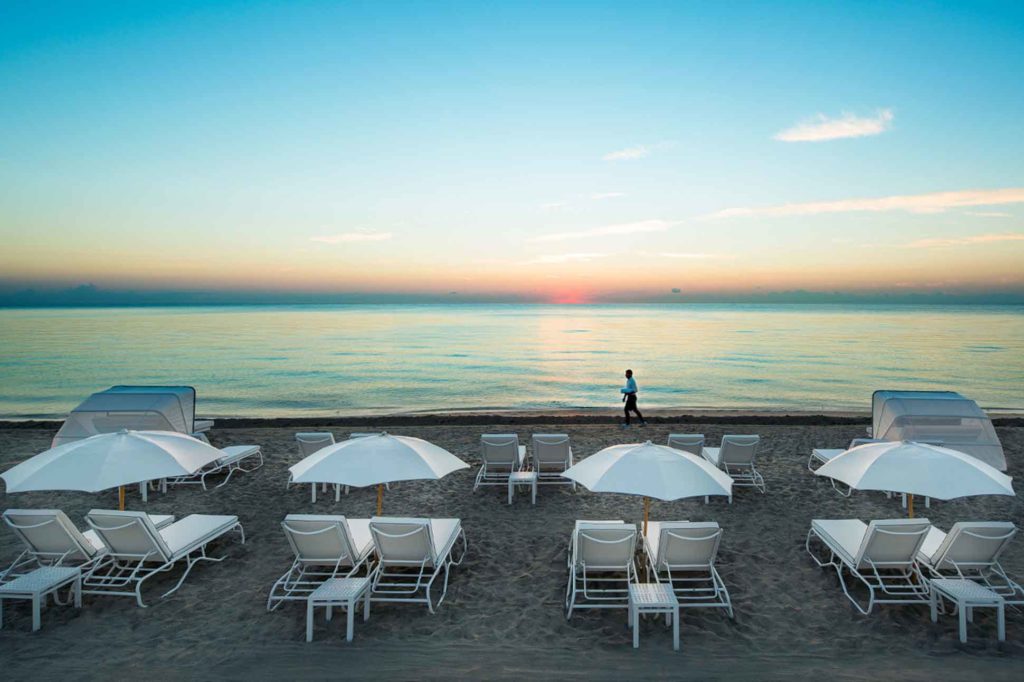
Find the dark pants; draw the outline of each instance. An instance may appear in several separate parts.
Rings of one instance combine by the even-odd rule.
[[[625,418],[625,422],[628,426],[630,423],[630,414],[631,412],[635,413],[642,423],[645,421],[637,406],[637,397],[635,393],[626,394],[626,399],[624,408]]]

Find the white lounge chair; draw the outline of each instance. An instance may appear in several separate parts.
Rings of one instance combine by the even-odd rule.
[[[534,470],[537,474],[537,483],[541,485],[571,485],[575,491],[575,482],[560,475],[573,465],[573,458],[570,439],[567,434],[533,434],[532,439],[531,458]]]
[[[232,531],[239,531],[241,543],[245,541],[243,529],[236,516],[192,514],[162,529],[157,529],[148,516],[140,512],[105,510],[90,510],[85,519],[107,547],[107,551],[98,563],[83,579],[83,594],[134,596],[140,607],[145,607],[141,593],[144,582],[153,576],[172,569],[180,560],[186,563],[185,571],[175,586],[161,596],[166,597],[179,589],[195,564],[201,561],[220,562],[226,557],[207,557],[207,545]]]
[[[303,459],[328,446],[336,443],[333,433],[327,432],[300,432],[295,434],[295,437],[299,450],[300,455]],[[311,484],[311,501],[316,503],[317,483]],[[335,485],[335,502],[340,500],[341,485]],[[322,483],[322,492],[327,492],[328,483]],[[346,485],[344,491],[347,495],[350,489]],[[292,484],[290,478],[288,484]]]
[[[289,569],[272,586],[267,604],[267,611],[275,609],[285,601],[305,601],[314,590],[329,579],[352,577],[368,566],[373,549],[373,542],[369,527],[370,519],[349,519],[340,515],[313,515],[291,514],[286,516],[281,525],[295,557]]]
[[[194,474],[190,476],[169,479],[163,483],[165,491],[168,486],[196,484],[201,485],[204,491],[208,489],[206,482],[207,477],[226,473],[224,480],[215,487],[219,488],[227,484],[233,474],[239,471],[249,473],[262,467],[264,463],[264,458],[259,445],[238,445],[221,448],[222,456]],[[248,464],[244,464],[248,460],[255,460]]]
[[[908,519],[876,520],[868,524],[856,519],[839,520],[813,520],[805,542],[805,549],[819,567],[831,566],[835,569],[845,595],[863,615],[869,614],[875,604],[925,604],[929,602],[929,588],[916,561],[916,556],[931,526],[927,519]],[[848,588],[843,572],[849,574],[868,589],[869,595],[867,606],[862,606]],[[829,555],[827,560],[822,560],[811,548],[812,538],[817,538],[825,547]]]
[[[96,533],[91,530],[80,532],[63,511],[54,509],[7,509],[2,516],[3,520],[24,545],[25,549],[6,570],[0,573],[0,584],[41,567],[77,567],[86,573],[106,551],[106,547]],[[165,527],[174,521],[174,515],[149,515],[151,521],[156,528]]]
[[[637,527],[633,524],[626,524],[621,521],[577,521],[570,541],[568,562],[569,576],[566,593],[566,618],[570,619],[575,609],[592,608],[628,608],[629,584],[638,582],[634,560],[637,538]]]
[[[695,455],[700,456],[705,443],[705,438],[704,434],[687,434],[675,433],[668,436],[667,446],[672,448],[688,452]]]
[[[715,562],[723,531],[716,522],[679,522],[649,522],[644,543],[645,554],[651,573],[657,582],[667,581],[676,595],[681,608],[725,608],[731,619],[734,615],[728,591],[715,566]]]
[[[734,481],[734,487],[752,487],[758,490],[763,494],[766,490],[764,479],[755,466],[755,459],[759,443],[759,435],[724,435],[719,448],[703,448],[701,453],[704,458],[728,474]]]
[[[461,564],[468,547],[467,541],[459,519],[443,519],[375,517],[369,523],[379,564],[372,573],[371,590],[371,602],[384,602],[426,603],[431,614],[442,603],[446,595],[451,567]],[[431,596],[431,587],[443,570],[444,576],[440,595],[435,604]],[[461,537],[462,543],[461,552],[456,559],[456,543]]]
[[[509,478],[512,473],[522,470],[526,453],[526,447],[519,445],[517,434],[482,434],[481,439],[481,466],[476,477],[474,485],[474,491],[483,486],[508,486]]]
[[[1017,532],[1016,526],[1009,522],[957,522],[947,533],[933,526],[926,535],[916,559],[930,578],[956,578],[973,580],[1002,596],[1007,604],[1024,604],[1024,588],[1008,576],[998,560]]]

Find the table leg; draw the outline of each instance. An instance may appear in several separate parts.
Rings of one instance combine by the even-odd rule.
[[[633,617],[633,647],[638,649],[639,645],[639,614],[634,608]]]
[[[333,605],[329,603],[326,607],[326,621],[331,621],[333,616]]]
[[[997,611],[997,619],[998,641],[1003,642],[1005,641],[1005,611],[1004,604],[1000,603],[996,605]]]
[[[673,640],[674,644],[673,649],[677,652],[680,648],[680,642],[679,627],[680,613],[678,605],[674,610],[673,623]]]
[[[532,504],[535,505],[536,501],[538,485],[535,479],[532,485]]]
[[[348,602],[347,611],[347,622],[346,641],[351,642],[354,637],[354,616],[357,602],[356,598]]]
[[[32,599],[32,631],[34,632],[39,630],[41,626],[41,599],[42,595],[35,595]]]
[[[82,580],[80,574],[76,579],[73,585],[74,589],[74,606],[77,608],[81,608],[81,590]]]
[[[514,490],[514,484],[510,481],[508,485],[508,504],[511,505],[512,503],[513,494]]]
[[[967,608],[960,604],[959,615],[959,634],[961,643],[966,643],[967,639],[966,631],[967,629]]]
[[[370,598],[370,591],[368,587],[364,594],[364,611],[363,618],[364,622],[368,620],[370,616],[371,601]]]
[[[930,591],[930,616],[933,623],[937,622],[937,592],[934,587]]]
[[[306,641],[311,642],[313,638],[313,622],[314,604],[312,600],[307,600],[307,618]]]
[[[316,491],[317,493],[316,486],[317,488],[316,483],[312,483],[314,484],[311,484],[311,502],[315,503],[316,501]]]

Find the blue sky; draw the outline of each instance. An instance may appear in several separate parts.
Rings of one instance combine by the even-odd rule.
[[[1024,3],[491,3],[80,3],[6,4],[0,13],[0,239],[0,290],[59,289],[91,284],[105,291],[313,292],[321,294],[473,296],[555,301],[656,300],[678,288],[682,296],[726,296],[779,291],[1024,294],[1024,86]]]

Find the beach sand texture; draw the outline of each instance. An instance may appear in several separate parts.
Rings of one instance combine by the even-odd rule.
[[[226,487],[205,492],[192,486],[152,495],[147,506],[131,493],[127,507],[158,513],[237,513],[246,529],[246,545],[231,540],[215,547],[229,557],[220,564],[197,565],[180,591],[162,601],[157,597],[176,582],[180,569],[153,581],[145,592],[153,605],[141,610],[128,598],[86,597],[82,610],[60,607],[44,610],[42,631],[30,633],[30,610],[24,602],[7,603],[0,645],[4,679],[147,677],[153,679],[264,678],[555,678],[635,679],[646,678],[755,679],[826,675],[833,679],[896,678],[911,680],[960,678],[1021,679],[1024,675],[1024,613],[1007,612],[1007,642],[996,643],[994,613],[978,610],[966,646],[958,643],[956,619],[947,615],[932,625],[925,606],[883,606],[866,618],[857,614],[843,595],[833,571],[817,568],[803,550],[811,518],[895,518],[906,512],[880,493],[856,493],[848,500],[805,470],[811,447],[838,447],[864,432],[862,425],[654,425],[625,432],[611,425],[450,426],[436,425],[388,426],[390,432],[421,437],[443,446],[474,466],[437,482],[409,482],[396,485],[384,498],[385,515],[459,517],[470,542],[465,564],[453,570],[447,599],[435,616],[419,605],[376,604],[367,624],[357,620],[355,642],[344,642],[344,617],[326,623],[318,617],[314,643],[306,644],[304,606],[291,602],[268,614],[264,607],[270,585],[290,565],[291,553],[279,525],[286,513],[332,513],[365,518],[374,512],[375,492],[357,489],[336,504],[330,494],[311,504],[308,485],[285,488],[287,467],[298,460],[291,428],[214,429],[214,445],[259,443],[267,457],[266,466],[254,473],[236,475]],[[759,433],[763,440],[758,462],[768,484],[768,495],[741,488],[731,506],[724,501],[652,502],[652,520],[715,520],[725,529],[717,566],[734,599],[735,622],[718,610],[688,610],[681,621],[682,651],[674,654],[663,618],[643,621],[639,649],[633,650],[624,610],[585,611],[564,620],[565,550],[574,519],[642,518],[640,498],[542,486],[535,507],[522,492],[507,506],[504,487],[471,492],[481,433],[512,431],[525,443],[533,432],[569,432],[577,459],[612,444],[648,440],[664,443],[669,431],[703,432],[714,445],[724,433]],[[1024,502],[1019,498],[989,497],[937,503],[918,512],[945,529],[958,520],[1007,520],[1024,527]],[[88,509],[115,507],[115,494],[32,493],[0,496],[0,508],[62,508],[81,527]],[[0,428],[0,470],[47,448],[53,430]],[[1024,427],[998,428],[1013,477],[1024,471]],[[1004,567],[1024,579],[1024,538],[1016,538],[1004,557]],[[7,528],[0,531],[0,559],[9,563],[21,548]],[[322,427],[342,439],[351,431],[375,430],[373,423],[355,427]]]

